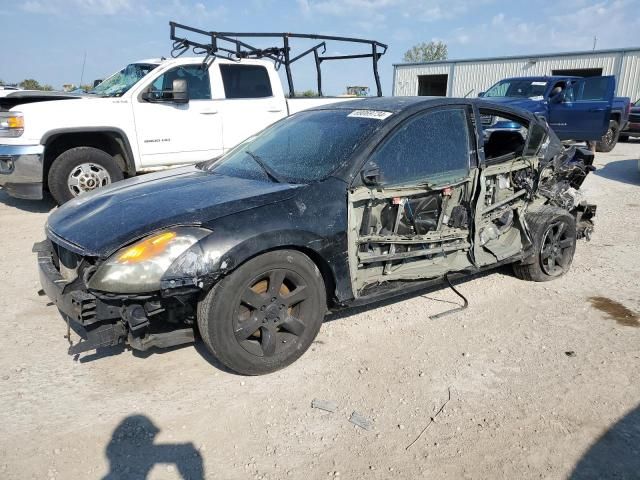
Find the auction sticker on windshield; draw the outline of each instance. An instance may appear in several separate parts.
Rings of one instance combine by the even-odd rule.
[[[392,115],[392,112],[372,110],[355,110],[346,116],[350,117],[363,118],[377,119],[382,120],[387,118]]]

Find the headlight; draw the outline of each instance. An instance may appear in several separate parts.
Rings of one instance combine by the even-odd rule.
[[[88,288],[113,293],[145,293],[160,290],[160,282],[162,277],[176,259],[199,240],[212,232],[210,230],[194,227],[180,227],[173,229],[167,230],[154,234],[118,251],[102,264],[88,282]]]
[[[22,113],[18,112],[0,112],[0,137],[18,137],[22,135],[24,131],[24,118]]]

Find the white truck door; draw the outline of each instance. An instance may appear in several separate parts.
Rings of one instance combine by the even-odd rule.
[[[142,167],[147,167],[193,163],[216,157],[222,153],[222,121],[217,102],[212,99],[210,72],[199,63],[178,66],[166,71],[156,78],[147,90],[149,99],[144,101],[140,95],[133,99],[134,116]],[[188,103],[177,103],[172,100],[173,79],[183,79],[187,80]]]
[[[223,123],[223,147],[225,152],[242,141],[260,131],[269,125],[287,116],[287,107],[278,76],[274,69],[272,73],[263,65],[237,63],[233,64],[219,63],[220,82],[224,92],[224,98],[218,101]]]

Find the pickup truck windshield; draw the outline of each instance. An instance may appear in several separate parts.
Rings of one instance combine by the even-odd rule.
[[[143,64],[137,63],[127,65],[125,68],[109,77],[103,81],[88,93],[108,97],[120,97],[126,92],[135,84],[158,66],[154,64]]]
[[[277,123],[239,145],[209,167],[210,171],[224,175],[268,181],[295,183],[307,183],[321,180],[327,177],[346,161],[350,156],[382,121],[377,118],[352,115],[352,110],[339,110],[335,109],[301,112]]]
[[[515,97],[528,98],[536,100],[541,100],[545,92],[547,86],[547,82],[542,80],[520,79],[514,79],[510,80],[503,80],[494,85],[484,93],[483,97]]]

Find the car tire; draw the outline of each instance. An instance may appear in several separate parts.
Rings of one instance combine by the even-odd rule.
[[[618,122],[614,120],[610,120],[608,129],[607,131],[600,141],[596,142],[596,151],[605,153],[613,150],[617,143],[620,133],[620,128]]]
[[[567,211],[557,207],[546,206],[538,212],[526,214],[526,220],[533,243],[532,250],[532,255],[520,262],[513,265],[514,272],[517,277],[524,280],[540,282],[553,280],[566,274],[572,262],[576,246],[576,222],[574,217]]]
[[[214,357],[231,370],[244,375],[257,375],[270,373],[283,368],[297,360],[309,347],[317,335],[327,310],[325,285],[321,274],[316,265],[303,253],[292,250],[278,250],[263,254],[248,261],[217,283],[199,303],[197,315],[198,328],[203,341]]]
[[[91,147],[75,147],[62,153],[54,160],[48,173],[48,189],[55,201],[60,205],[81,194],[123,179],[123,172],[112,156],[102,150]]]

